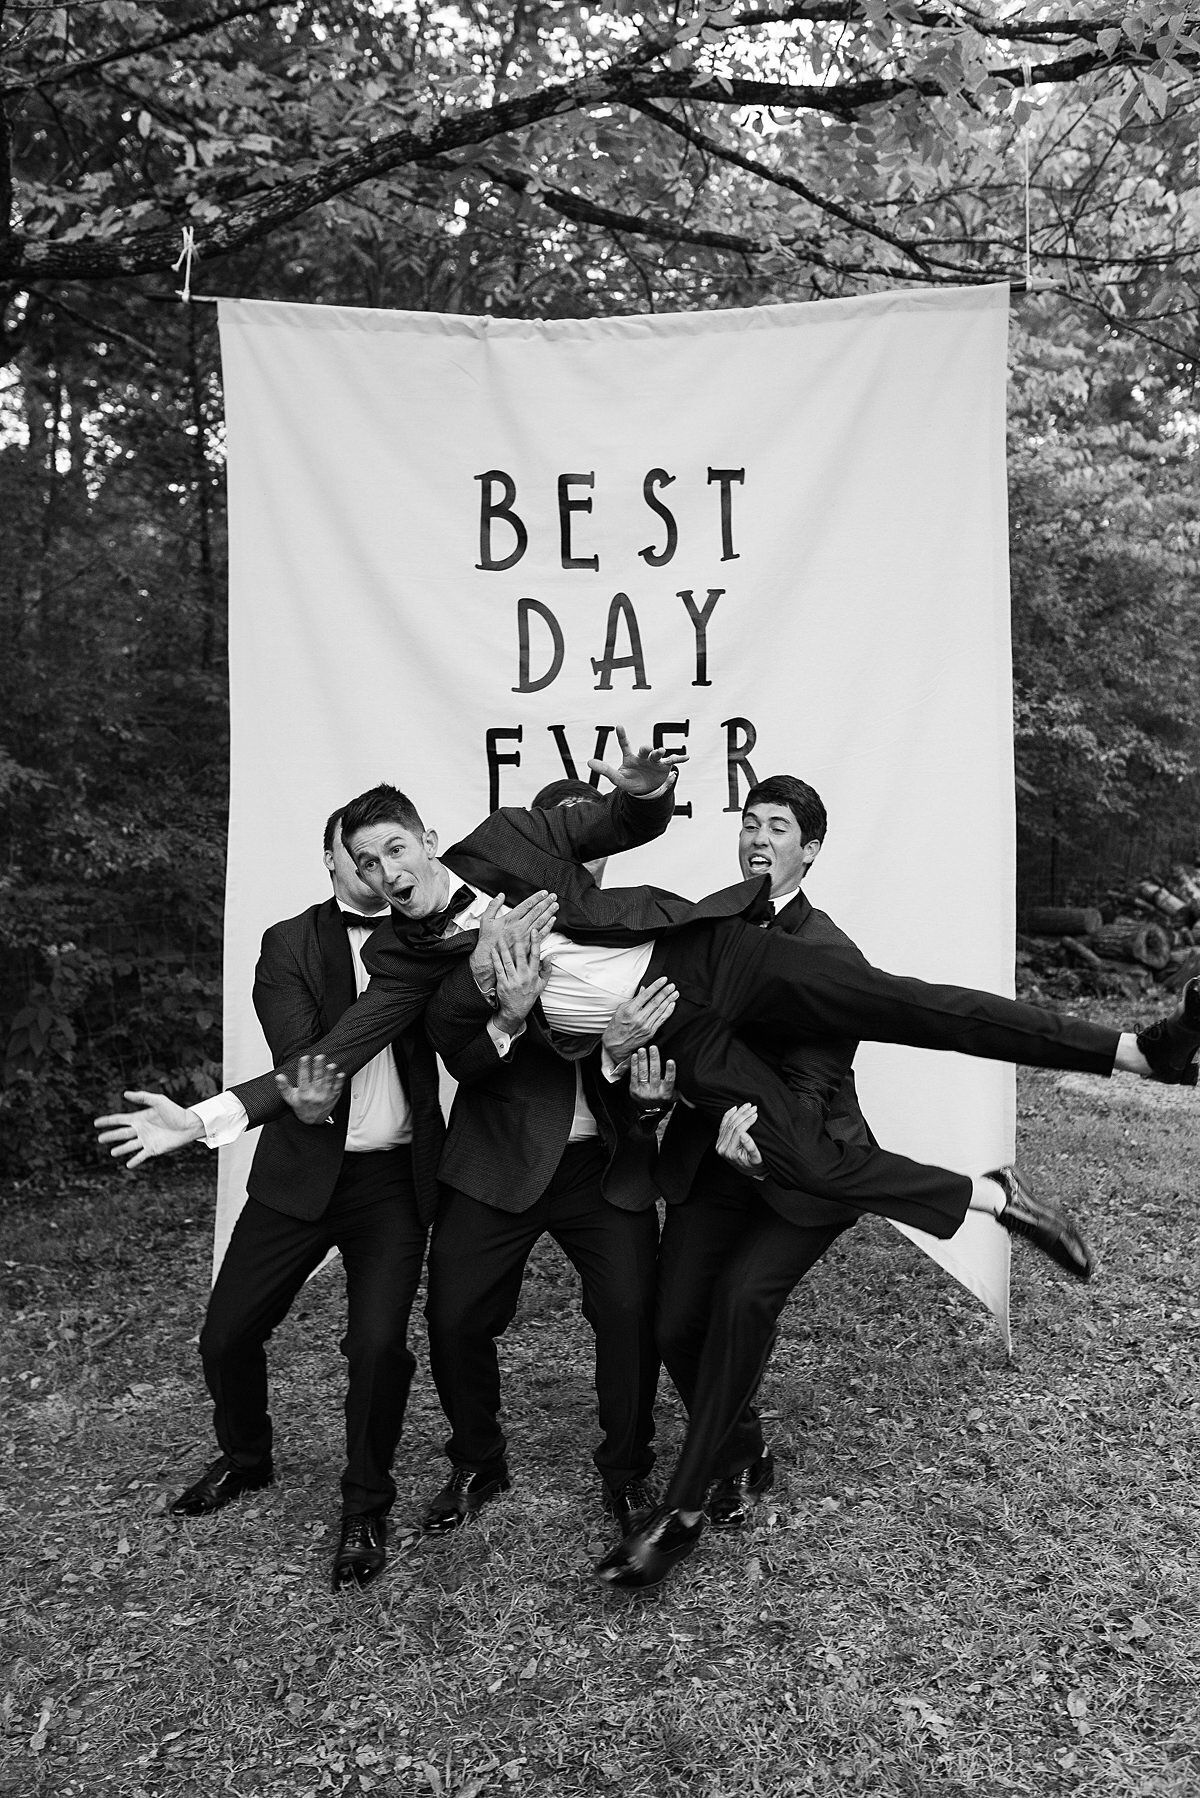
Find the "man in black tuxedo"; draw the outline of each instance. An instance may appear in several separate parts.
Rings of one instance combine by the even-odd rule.
[[[265,1345],[309,1276],[332,1248],[340,1251],[347,1284],[348,1325],[341,1347],[349,1365],[345,1405],[347,1461],[342,1478],[342,1525],[332,1571],[333,1587],[369,1584],[385,1566],[386,1516],[396,1495],[391,1469],[415,1364],[406,1333],[438,1194],[436,1170],[444,1139],[436,1061],[419,1025],[406,1029],[359,1071],[337,1100],[325,1128],[307,1128],[289,1112],[265,1128],[256,1150],[241,1211],[210,1297],[199,1346],[221,1455],[169,1507],[177,1516],[207,1515],[274,1480]],[[266,930],[255,975],[253,1001],[271,1052],[281,1062],[313,1046],[353,1003],[368,981],[360,953],[384,919],[377,896],[361,881],[342,841],[340,810],[325,825],[324,858],[333,886],[332,898]],[[222,1141],[221,1125],[214,1120],[210,1141]]]
[[[1134,1036],[978,990],[933,985],[884,973],[837,945],[799,944],[782,933],[750,929],[768,882],[749,880],[695,903],[653,887],[602,889],[582,865],[662,833],[673,814],[674,759],[661,750],[633,751],[620,731],[623,761],[618,771],[591,764],[616,784],[604,806],[498,811],[444,856],[405,794],[380,786],[346,809],[345,835],[362,879],[393,908],[392,932],[379,931],[367,954],[372,985],[313,1054],[239,1085],[234,1092],[249,1127],[278,1116],[288,1103],[322,1114],[324,1085],[308,1100],[296,1088],[317,1067],[323,1083],[332,1058],[349,1074],[419,1016],[455,960],[491,961],[494,933],[526,929],[537,942],[548,892],[556,900],[557,927],[543,942],[552,971],[540,1001],[551,1027],[599,1039],[619,1003],[656,978],[668,979],[681,995],[658,1041],[676,1063],[680,1092],[716,1121],[751,1096],[757,1107],[755,1137],[768,1172],[781,1183],[857,1210],[877,1211],[941,1236],[953,1235],[969,1206],[985,1210],[1031,1239],[1080,1278],[1091,1277],[1092,1257],[1070,1219],[985,1175],[975,1180],[867,1145],[834,1140],[812,1108],[799,1105],[782,1077],[747,1044],[745,1031],[769,1031],[775,1041],[849,1035],[1106,1075],[1118,1067],[1152,1078],[1195,1084],[1200,1032],[1200,979],[1188,987],[1179,1015]],[[198,1139],[206,1129],[199,1108],[182,1109],[158,1094],[130,1093],[143,1109],[96,1120],[102,1141],[132,1166]],[[491,1003],[480,973],[481,1019]],[[503,897],[519,902],[502,920]]]
[[[660,1249],[656,1333],[663,1362],[688,1411],[688,1429],[662,1505],[598,1565],[601,1580],[626,1587],[654,1585],[697,1543],[705,1515],[711,1528],[741,1529],[754,1502],[774,1484],[774,1463],[752,1402],[775,1340],[777,1320],[797,1284],[840,1235],[857,1221],[858,1212],[743,1172],[749,1157],[758,1158],[752,1140],[753,1106],[732,1117],[716,1139],[709,1119],[694,1108],[675,1106],[663,1136],[655,1180],[668,1202]],[[828,821],[821,799],[808,784],[785,774],[752,787],[743,807],[738,852],[743,877],[769,877],[771,915],[763,926],[810,944],[832,944],[852,955],[859,951],[830,919],[811,905],[801,886],[824,841]],[[786,1045],[757,1043],[750,1041],[779,1068],[798,1101],[818,1111],[833,1138],[864,1144],[873,1142],[859,1105],[851,1066],[857,1043],[845,1037]],[[640,1047],[635,1054],[635,1091],[669,1106],[672,1082],[669,1064],[660,1081],[657,1054]]]
[[[430,1244],[427,1316],[431,1371],[452,1432],[446,1447],[453,1471],[422,1517],[426,1534],[446,1534],[510,1484],[502,1425],[497,1340],[513,1320],[528,1257],[543,1233],[556,1240],[580,1276],[583,1312],[596,1336],[595,1382],[602,1439],[595,1453],[605,1507],[625,1532],[654,1508],[649,1486],[658,1360],[653,1334],[658,1221],[650,1152],[655,1139],[637,1132],[626,1083],[604,1079],[601,1054],[584,1038],[585,1053],[558,1053],[538,1012],[544,977],[537,962],[500,951],[492,1060],[482,1064],[473,1052],[479,1029],[478,990],[463,961],[439,987],[424,1016],[429,1037],[458,1083],[441,1168],[443,1199]],[[673,990],[660,981],[647,996],[625,1002],[603,1039],[618,1063],[627,1060],[626,1042],[649,1040],[673,1001]],[[597,790],[579,781],[559,781],[537,794],[534,809],[603,803]]]

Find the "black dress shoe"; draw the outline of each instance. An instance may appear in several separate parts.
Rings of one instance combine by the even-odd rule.
[[[1151,1067],[1153,1078],[1166,1083],[1196,1085],[1200,1074],[1196,1059],[1200,1044],[1200,978],[1192,978],[1184,986],[1180,1008],[1170,1017],[1158,1021],[1136,1035],[1137,1046]]]
[[[275,1482],[271,1463],[252,1469],[237,1467],[227,1455],[220,1455],[199,1479],[181,1493],[169,1506],[170,1514],[182,1516],[197,1516],[210,1514],[223,1508],[246,1492],[259,1490]]]
[[[645,1479],[633,1479],[614,1491],[606,1486],[603,1493],[604,1510],[617,1522],[624,1536],[643,1522],[655,1508],[658,1502],[657,1496],[653,1488]]]
[[[595,1566],[597,1577],[604,1583],[626,1589],[646,1588],[660,1583],[674,1565],[692,1553],[703,1531],[705,1521],[701,1515],[693,1524],[684,1524],[677,1510],[660,1505]]]
[[[732,1532],[742,1529],[748,1521],[755,1501],[772,1488],[774,1481],[774,1462],[772,1453],[767,1451],[736,1475],[717,1479],[710,1490],[705,1508],[708,1521],[714,1529]]]
[[[347,1515],[342,1519],[339,1545],[332,1562],[332,1589],[339,1591],[351,1586],[363,1588],[375,1581],[385,1567],[387,1524],[385,1514],[377,1512]]]
[[[1083,1235],[1066,1213],[1034,1196],[1013,1167],[1005,1167],[984,1176],[997,1182],[1005,1192],[1007,1201],[997,1220],[1006,1230],[1026,1237],[1074,1277],[1087,1282],[1094,1272],[1094,1256]]]
[[[459,1467],[454,1471],[446,1484],[430,1501],[421,1519],[421,1530],[427,1535],[445,1535],[456,1529],[494,1497],[509,1490],[510,1482],[506,1471],[490,1474]]]

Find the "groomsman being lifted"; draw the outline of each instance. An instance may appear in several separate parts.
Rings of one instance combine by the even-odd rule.
[[[985,992],[894,977],[835,945],[800,944],[782,933],[752,928],[769,883],[751,879],[695,903],[650,886],[601,889],[583,864],[661,835],[672,815],[679,754],[631,746],[620,731],[621,767],[590,764],[615,785],[605,805],[536,810],[503,807],[443,855],[409,799],[395,788],[379,786],[347,806],[342,827],[361,879],[393,910],[392,931],[379,931],[365,958],[373,979],[366,993],[312,1053],[233,1088],[249,1128],[280,1115],[287,1103],[315,1120],[326,1113],[330,1091],[419,1016],[452,962],[475,949],[487,930],[526,940],[551,969],[540,1003],[550,1028],[599,1038],[620,1004],[647,982],[667,978],[681,994],[658,1044],[676,1063],[679,1091],[717,1123],[729,1107],[751,1101],[757,1106],[755,1138],[768,1174],[782,1185],[861,1210],[903,1217],[938,1236],[952,1236],[969,1207],[987,1210],[1081,1278],[1091,1277],[1092,1257],[1075,1226],[1058,1210],[984,1176],[976,1179],[918,1163],[875,1146],[834,1140],[813,1108],[798,1105],[786,1082],[744,1039],[747,1031],[766,1027],[778,1038],[855,1037],[957,1051],[994,1059],[1110,1075],[1116,1067],[1164,1081],[1194,1084],[1200,1036],[1200,980],[1188,985],[1180,1012],[1135,1036]],[[97,1120],[102,1140],[132,1167],[205,1134],[204,1107],[181,1108],[159,1094],[131,1093],[142,1109]],[[475,929],[456,930],[456,915],[473,911],[480,893],[494,896]],[[491,1001],[480,993],[481,1018]]]

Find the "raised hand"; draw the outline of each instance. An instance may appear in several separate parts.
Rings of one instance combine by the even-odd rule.
[[[281,1096],[302,1123],[313,1125],[324,1123],[338,1100],[345,1082],[345,1076],[335,1063],[321,1055],[304,1056],[298,1061],[296,1085],[291,1084],[284,1072],[276,1073],[275,1080]]]
[[[634,1050],[630,1066],[630,1093],[639,1111],[662,1114],[674,1104],[676,1070],[675,1063],[670,1059],[660,1066],[660,1055],[657,1045]]]
[[[716,1147],[718,1154],[739,1171],[755,1179],[765,1178],[761,1153],[748,1132],[757,1119],[757,1107],[750,1102],[730,1109],[723,1116],[718,1132]]]
[[[622,1072],[634,1053],[650,1044],[657,1032],[672,1014],[678,999],[678,990],[666,977],[660,977],[618,1006],[602,1038],[602,1045],[611,1059],[617,1072]]]
[[[101,1143],[108,1146],[112,1157],[124,1160],[131,1170],[151,1158],[171,1153],[199,1139],[203,1133],[202,1123],[195,1113],[179,1105],[164,1095],[141,1091],[126,1091],[123,1098],[143,1108],[133,1112],[107,1115],[93,1120]]]
[[[589,759],[588,767],[607,778],[616,786],[636,797],[656,792],[664,786],[672,771],[690,759],[685,752],[645,746],[632,750],[623,726],[617,725],[616,734],[623,758],[620,767],[616,769],[595,758]]]

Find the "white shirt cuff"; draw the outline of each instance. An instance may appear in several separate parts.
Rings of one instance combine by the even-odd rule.
[[[229,1145],[245,1133],[248,1125],[247,1114],[239,1099],[228,1090],[193,1105],[189,1108],[200,1120],[204,1130],[203,1143],[211,1149]]]
[[[619,1066],[608,1047],[602,1043],[601,1056],[601,1064],[602,1076],[606,1082],[612,1084],[621,1079],[628,1068],[629,1061]]]
[[[526,1025],[522,1022],[518,1028],[510,1034],[502,1030],[494,1018],[487,1021],[486,1030],[501,1060],[507,1059],[513,1045],[525,1031]]]

